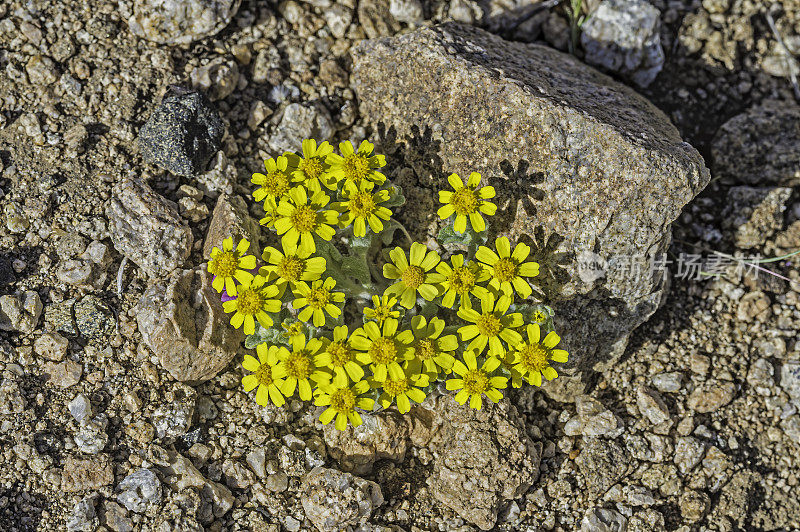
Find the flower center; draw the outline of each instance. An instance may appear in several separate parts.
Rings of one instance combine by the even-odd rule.
[[[463,376],[464,390],[468,392],[470,395],[475,394],[482,394],[489,388],[489,377],[483,370],[477,369],[467,371],[467,374]]]
[[[347,179],[357,182],[367,177],[370,167],[368,159],[364,156],[358,153],[355,153],[346,157],[343,164],[343,168],[346,179]]]
[[[336,411],[342,413],[349,413],[354,409],[356,397],[352,390],[348,388],[339,388],[331,396],[331,401],[330,406]]]
[[[489,312],[480,316],[476,324],[482,336],[493,337],[498,335],[502,329],[502,325],[499,319],[491,312]]]
[[[273,383],[272,368],[267,364],[261,364],[254,374],[259,384],[267,386],[271,385]]]
[[[397,349],[393,339],[384,337],[380,337],[373,342],[369,349],[369,354],[374,364],[388,364],[396,360]]]
[[[331,301],[331,295],[328,289],[321,287],[312,288],[307,296],[308,306],[314,309],[320,310],[325,308]]]
[[[510,282],[517,274],[517,265],[513,259],[506,257],[507,258],[502,258],[494,264],[493,268],[496,278],[501,282]]]
[[[330,344],[327,351],[331,357],[333,366],[338,367],[343,367],[344,365],[352,360],[352,353],[348,343],[345,341],[335,341]]]
[[[549,352],[547,348],[538,343],[533,344],[528,344],[519,349],[520,362],[525,369],[529,371],[533,371],[542,372],[548,365],[548,358]]]
[[[290,190],[290,184],[288,176],[282,171],[279,170],[274,172],[268,172],[265,180],[263,186],[268,195],[279,197],[283,196]]]
[[[247,315],[253,315],[263,308],[264,300],[262,296],[255,290],[250,288],[244,290],[240,290],[236,300],[237,304],[236,305],[237,311]]]
[[[476,275],[466,266],[461,266],[453,269],[449,280],[451,288],[456,292],[460,294],[467,294],[475,287],[476,281]]]
[[[390,317],[392,311],[390,306],[386,305],[378,305],[373,309],[375,317],[375,320],[381,324]]]
[[[464,187],[454,192],[454,193],[450,202],[458,215],[468,215],[477,211],[478,207],[478,197],[475,191],[469,187]]]
[[[305,261],[293,256],[285,256],[278,265],[277,270],[278,275],[282,278],[292,282],[298,281],[305,268]]]
[[[548,317],[545,312],[540,310],[537,310],[533,312],[532,317],[533,321],[537,322],[538,323],[542,323],[546,321]]]
[[[238,261],[237,254],[232,251],[228,252],[222,252],[217,255],[211,264],[213,274],[219,277],[232,277],[238,268]]]
[[[317,222],[317,211],[308,205],[298,206],[292,214],[291,219],[292,224],[299,232],[304,233],[311,232],[316,228]]]
[[[392,396],[396,396],[404,393],[408,391],[409,387],[409,383],[407,378],[395,379],[387,378],[382,384],[383,390],[387,393]]]
[[[318,179],[323,172],[323,165],[321,160],[316,157],[306,159],[302,160],[299,165],[299,169],[304,173],[307,179]]]
[[[306,351],[299,351],[290,354],[286,361],[287,373],[288,376],[293,377],[299,380],[303,380],[308,379],[312,372],[312,365],[311,360]]]
[[[365,218],[374,212],[377,208],[371,193],[367,192],[359,192],[351,197],[349,203],[350,211],[357,217]]]
[[[421,285],[422,285],[425,279],[425,275],[424,271],[420,266],[410,265],[402,274],[402,280],[408,288],[417,289]]]
[[[433,358],[437,353],[435,341],[427,338],[423,338],[416,341],[414,345],[415,354],[417,358],[424,361]]]

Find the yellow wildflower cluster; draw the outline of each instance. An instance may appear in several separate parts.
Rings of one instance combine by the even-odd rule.
[[[509,383],[518,388],[525,382],[538,386],[558,375],[551,362],[567,362],[567,352],[558,348],[559,336],[546,328],[550,315],[542,309],[524,317],[513,304],[532,295],[529,279],[539,274],[539,265],[529,259],[531,249],[521,242],[513,246],[507,237],[497,237],[492,246],[473,246],[468,253],[441,254],[416,241],[406,251],[398,245],[383,255],[382,277],[365,287],[348,280],[335,244],[346,247],[351,238],[379,237],[393,221],[389,206],[397,191],[379,170],[387,164],[366,139],[356,148],[349,142],[341,142],[338,154],[329,143],[304,140],[301,153],[287,153],[265,162],[265,173],[253,174],[254,200],[262,202],[265,214],[260,223],[276,232],[279,244],[265,247],[259,261],[247,252],[251,244],[244,238],[235,246],[230,237],[212,251],[208,266],[214,289],[222,293],[224,311],[231,314],[231,324],[257,339],[256,356],[246,355],[242,365],[249,372],[242,380],[245,391],[256,390],[257,404],[281,406],[293,396],[321,407],[320,421],[342,430],[362,423],[361,413],[394,405],[403,414],[426,399],[440,379],[458,402],[480,409],[484,397],[496,403]],[[473,172],[465,183],[454,173],[447,178],[453,190],[439,192],[439,218],[449,220],[455,233],[476,235],[487,230],[486,217],[496,212],[494,187],[480,185],[482,175]],[[364,253],[392,237],[375,239],[359,248]]]

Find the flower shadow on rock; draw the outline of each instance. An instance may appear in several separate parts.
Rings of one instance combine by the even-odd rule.
[[[544,302],[550,302],[558,299],[564,286],[572,279],[567,267],[573,260],[573,253],[558,251],[560,244],[564,241],[564,237],[554,231],[547,235],[543,226],[535,226],[532,235],[521,235],[520,240],[531,247],[530,260],[539,264],[539,275],[531,279],[534,286],[534,297]]]
[[[378,143],[380,147],[387,156],[393,156],[395,160],[395,168],[410,167],[414,172],[420,185],[431,187],[439,186],[439,182],[444,176],[445,172],[442,159],[439,155],[441,151],[441,141],[433,138],[433,130],[426,126],[423,132],[416,124],[410,127],[411,132],[399,140],[396,128],[392,126],[387,129],[383,122],[379,122],[377,127]]]

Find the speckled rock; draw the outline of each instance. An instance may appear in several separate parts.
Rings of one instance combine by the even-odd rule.
[[[800,185],[800,107],[788,104],[784,101],[768,101],[732,118],[720,127],[711,145],[711,153],[714,172],[724,183],[732,184],[794,186]]]
[[[158,357],[163,367],[177,380],[192,382],[209,380],[224,368],[235,355],[244,337],[242,330],[230,327],[222,306],[219,294],[211,286],[210,276],[202,265],[195,270],[178,270],[166,282],[157,282],[151,285],[137,304],[136,313],[139,329],[146,344]]]
[[[249,216],[245,200],[239,196],[231,196],[224,194],[219,197],[214,209],[204,242],[203,253],[204,257],[208,257],[215,246],[221,248],[223,240],[228,237],[232,237],[235,246],[243,238],[248,239],[251,245],[247,253],[255,255],[257,259],[261,260],[261,247],[259,243],[261,231],[259,223]]]
[[[315,466],[303,479],[301,502],[307,518],[322,532],[344,530],[350,530],[357,525],[366,523],[373,511],[385,502],[379,485],[356,476],[333,469]]]
[[[207,64],[194,69],[191,73],[190,77],[192,85],[195,89],[202,89],[211,101],[215,101],[223,99],[232,94],[238,85],[239,77],[239,70],[235,61],[226,59],[222,56],[213,60]]]
[[[116,249],[152,276],[164,276],[183,264],[191,252],[193,241],[191,229],[184,224],[174,204],[154,192],[146,183],[134,178],[127,178],[114,188],[114,192],[106,210],[109,222],[112,241]]]
[[[89,496],[80,500],[74,507],[72,512],[67,519],[66,528],[67,532],[94,532],[99,525],[99,519],[96,512],[95,505],[96,497]]]
[[[800,362],[786,362],[781,369],[781,374],[780,385],[792,399],[800,400]]]
[[[128,18],[128,24],[132,33],[156,43],[172,45],[185,44],[214,35],[223,29],[231,20],[238,10],[241,0],[133,0],[133,9]]]
[[[628,520],[621,514],[613,509],[603,508],[595,508],[588,511],[584,516],[581,522],[580,532],[624,532],[627,528]]]
[[[513,405],[506,401],[495,404],[486,402],[481,410],[465,408],[448,395],[437,398],[433,407],[434,425],[439,428],[429,445],[434,457],[433,469],[427,481],[434,498],[455,511],[464,519],[484,530],[489,530],[496,524],[499,510],[503,505],[525,493],[538,477],[542,443],[534,444],[526,434],[524,423]]]
[[[224,126],[217,112],[205,96],[198,92],[177,88],[166,96],[141,129],[139,133],[138,141],[141,152],[145,160],[180,176],[192,176],[204,172],[207,164],[219,149],[224,131]]]
[[[648,86],[662,69],[665,59],[660,40],[660,11],[645,0],[607,0],[601,2],[581,28],[581,43],[584,49],[586,62],[616,72],[642,87]]]
[[[688,408],[700,413],[706,413],[713,412],[732,401],[735,395],[735,385],[730,382],[722,382],[710,381],[697,388],[692,392],[687,400],[687,404]]]
[[[446,185],[443,176],[453,171],[466,176],[472,171],[482,172],[485,178],[510,174],[507,180],[493,179],[498,192],[497,205],[510,205],[491,220],[494,228],[513,239],[535,236],[538,226],[550,246],[536,238],[533,255],[541,265],[540,281],[556,304],[557,326],[570,353],[570,368],[603,370],[624,350],[629,333],[658,309],[666,286],[661,276],[633,275],[629,257],[641,257],[645,262],[665,252],[670,242],[670,225],[683,208],[707,183],[710,177],[698,152],[682,140],[665,115],[637,93],[569,56],[544,46],[507,42],[476,28],[449,23],[396,37],[362,42],[354,50],[351,80],[359,98],[362,115],[387,133],[385,143],[396,133],[397,142],[407,142],[406,151],[425,148],[427,160],[439,160],[442,167],[424,178],[430,194]],[[577,276],[563,284],[560,273],[577,271],[577,257],[595,253],[607,266],[601,275],[585,281]],[[562,377],[547,388],[561,399],[569,399],[581,390]],[[572,253],[561,264],[556,250]],[[419,142],[426,131],[430,141]]]

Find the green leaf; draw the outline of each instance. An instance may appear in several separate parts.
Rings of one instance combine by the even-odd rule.
[[[260,325],[260,323],[256,322],[254,333],[246,336],[245,343],[245,347],[248,349],[253,349],[258,345],[264,343],[276,344],[280,342],[281,327],[275,327],[265,328]]]
[[[455,230],[452,221],[441,228],[437,238],[441,246],[452,246],[456,245],[469,247],[471,246],[475,247],[486,244],[488,236],[488,222],[487,225],[487,230],[480,232],[475,232],[468,223],[465,233],[460,233]]]
[[[341,266],[342,272],[355,280],[363,286],[371,285],[371,277],[368,265],[367,266],[365,254],[358,253],[352,256],[343,256],[342,259]]]
[[[401,224],[391,217],[388,222],[384,224],[384,229],[381,231],[380,236],[381,243],[385,246],[390,246],[394,239],[394,234],[396,230],[401,229]]]
[[[403,194],[402,188],[398,185],[393,185],[387,189],[390,193],[388,200],[380,204],[380,206],[390,208],[402,206],[407,202]]]

